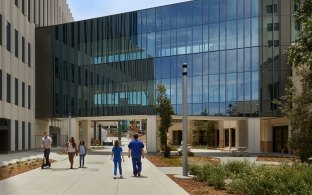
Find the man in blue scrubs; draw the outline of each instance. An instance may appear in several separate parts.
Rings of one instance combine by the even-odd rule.
[[[131,154],[133,169],[133,173],[135,177],[141,175],[142,166],[141,157],[144,158],[144,144],[139,140],[138,139],[138,134],[136,133],[133,135],[134,139],[129,143],[128,148],[129,148],[128,153],[128,155],[129,159]]]

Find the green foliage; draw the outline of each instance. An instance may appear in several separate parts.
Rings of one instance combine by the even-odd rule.
[[[251,171],[252,167],[252,166],[249,161],[245,160],[246,161],[237,161],[233,160],[235,161],[230,161],[222,166],[224,171],[225,172],[227,177],[231,178],[244,173],[249,173]]]
[[[190,164],[189,167],[189,171],[191,175],[195,175],[198,176],[199,175],[201,170],[201,166],[196,164]]]
[[[312,166],[304,163],[296,163],[292,165],[283,164],[278,166],[254,165],[247,161],[242,162],[236,161],[232,161],[221,166],[214,166],[210,164],[202,165],[190,165],[189,169],[191,174],[195,175],[198,180],[205,182],[209,185],[219,189],[225,188],[230,192],[237,194],[271,194],[275,195],[286,194],[311,194],[312,190]]]
[[[250,171],[246,172],[245,171],[238,175],[234,176],[232,182],[227,185],[228,189],[232,192],[236,194],[277,194],[275,195],[284,194],[310,194],[312,187],[312,182],[311,175],[312,167],[308,165],[304,164],[299,164],[289,165],[285,165],[275,166],[273,167],[261,165],[262,166],[254,166]]]
[[[164,85],[162,84],[157,84],[157,93],[156,104],[154,107],[155,111],[159,114],[161,122],[158,130],[159,130],[159,134],[161,141],[161,145],[165,152],[164,153],[165,157],[168,157],[170,153],[170,151],[168,155],[167,142],[167,133],[169,128],[172,124],[172,116],[174,113],[171,103],[170,99],[167,97],[166,93],[166,89]]]
[[[215,145],[214,141],[217,130],[216,127],[217,123],[216,121],[198,120],[194,120],[193,123],[194,124],[193,135],[194,136],[192,142],[193,145],[200,145],[205,144],[203,145],[213,146]]]
[[[279,100],[275,100],[274,103],[278,105],[281,112],[288,119],[291,130],[291,137],[288,143],[290,148],[300,156],[302,162],[306,162],[309,157],[312,153],[312,86],[312,57],[311,53],[312,49],[312,1],[306,1],[300,5],[298,0],[299,9],[294,14],[294,22],[300,25],[300,30],[296,41],[288,49],[285,53],[288,55],[288,63],[291,64],[293,72],[293,76],[290,80],[289,86],[285,91],[285,95]]]
[[[243,172],[235,177],[233,178],[232,182],[228,184],[228,186],[231,192],[237,193],[256,194],[270,194],[274,189],[274,185],[273,179],[271,174],[272,170],[268,167],[264,166],[256,166],[249,172]]]
[[[288,49],[286,53],[288,56],[288,63],[292,65],[294,67],[299,67],[304,64],[308,65],[311,69],[312,65],[311,53],[312,49],[312,19],[311,21],[312,15],[312,2],[310,1],[305,1],[305,2],[301,4],[298,0],[296,0],[298,7],[299,7],[297,11],[293,14],[294,22],[299,25],[300,25],[300,29],[299,34],[294,44],[291,45]]]
[[[15,168],[14,165],[12,165],[9,167],[9,171],[7,171],[11,174]]]
[[[196,178],[200,181],[205,181],[208,185],[212,186],[217,189],[223,189],[225,185],[225,174],[222,168],[210,164],[206,164],[202,166],[198,165],[190,165],[190,167],[189,169],[191,174],[196,175]]]

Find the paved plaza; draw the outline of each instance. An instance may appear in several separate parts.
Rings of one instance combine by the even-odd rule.
[[[109,160],[110,156],[102,152],[94,152],[86,156],[85,168],[77,168],[79,165],[79,157],[75,157],[74,167],[77,169],[69,169],[69,163],[67,155],[59,155],[54,152],[51,152],[50,158],[58,161],[53,163],[50,169],[44,169],[38,168],[10,178],[0,181],[0,195],[10,194],[14,195],[25,194],[37,195],[52,194],[71,194],[75,195],[84,194],[131,195],[145,194],[152,195],[178,195],[189,194],[174,182],[161,171],[146,159],[142,160],[143,164],[142,177],[134,177],[132,173],[132,166],[131,159],[125,155],[125,161],[123,164],[123,179],[113,179],[113,161]],[[25,160],[31,158],[42,158],[42,152],[22,152],[6,155],[0,153],[0,165],[7,164],[19,160]]]

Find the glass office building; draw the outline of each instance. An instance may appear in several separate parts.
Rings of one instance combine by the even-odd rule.
[[[294,38],[297,26],[291,24],[291,13],[295,8],[290,0],[281,1],[275,0],[196,0],[186,2],[70,23],[36,29],[36,38],[38,43],[36,47],[36,58],[37,80],[36,84],[37,100],[36,113],[38,118],[59,118],[66,117],[70,114],[74,117],[105,116],[136,115],[155,115],[153,108],[156,96],[156,85],[160,83],[164,84],[174,109],[175,115],[182,115],[182,64],[186,62],[188,66],[188,116],[238,117],[272,117],[279,116],[277,109],[272,103],[272,99],[278,99],[283,93],[286,81],[291,72],[282,53]]]

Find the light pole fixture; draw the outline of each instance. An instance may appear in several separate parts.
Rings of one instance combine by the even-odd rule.
[[[182,118],[183,124],[183,133],[182,138],[183,142],[182,153],[183,160],[182,161],[183,172],[183,176],[187,176],[188,174],[188,166],[187,162],[188,154],[188,138],[187,121],[188,123],[187,116],[187,63],[183,63],[182,68],[183,69],[182,73],[183,81],[182,89],[183,97],[182,95],[183,111],[183,120]]]

